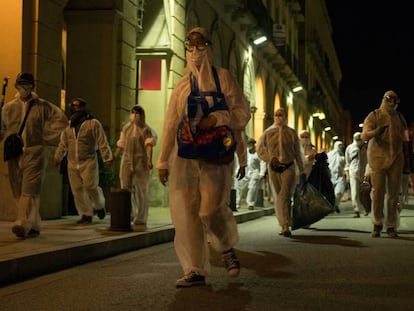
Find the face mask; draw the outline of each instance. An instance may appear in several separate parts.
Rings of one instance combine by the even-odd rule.
[[[194,49],[193,53],[192,51],[190,56],[190,60],[195,66],[200,67],[203,61],[207,56],[207,50],[201,51],[196,50],[198,49]]]
[[[131,113],[130,114],[130,121],[138,123],[140,120],[141,119],[139,114]]]
[[[21,98],[25,98],[29,96],[31,94],[31,90],[32,90],[31,86],[27,85],[18,85],[16,87]]]

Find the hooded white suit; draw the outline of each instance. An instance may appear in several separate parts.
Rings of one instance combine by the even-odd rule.
[[[380,228],[384,225],[388,229],[395,229],[398,224],[398,203],[402,177],[402,173],[404,162],[403,151],[402,147],[404,138],[408,140],[408,131],[406,121],[402,114],[396,111],[397,102],[391,102],[386,99],[387,96],[398,96],[392,91],[387,91],[384,95],[379,108],[369,113],[365,119],[362,134],[362,139],[368,142],[367,155],[368,161],[371,171],[372,195],[372,223]],[[387,217],[384,220],[384,197],[387,193],[386,213]]]
[[[32,92],[31,95],[35,102],[30,111],[22,135],[24,146],[23,154],[19,158],[8,161],[8,165],[10,182],[14,197],[18,200],[18,211],[15,225],[24,228],[24,235],[27,235],[32,229],[40,232],[41,221],[41,217],[39,213],[40,201],[39,197],[41,188],[43,172],[45,164],[44,152],[45,146],[45,142],[59,136],[60,132],[67,126],[68,120],[63,111],[57,106],[39,97],[36,93]],[[1,127],[2,137],[6,137],[10,134],[17,133],[21,124],[28,106],[28,102],[23,102],[17,93],[15,99],[5,105],[2,111],[2,122]]]
[[[352,204],[356,213],[360,213],[363,209],[362,203],[360,201],[360,197],[359,193],[360,185],[363,179],[366,166],[367,162],[367,154],[366,147],[362,141],[360,132],[355,132],[353,138],[353,142],[349,145],[347,147],[345,151],[345,171],[348,172]]]
[[[86,119],[80,126],[79,131],[76,135],[75,128],[69,125],[61,134],[59,145],[55,152],[55,161],[60,162],[66,153],[68,161],[68,173],[70,184],[74,197],[75,204],[79,215],[93,216],[95,210],[100,210],[105,208],[105,198],[102,190],[99,186],[99,170],[98,159],[96,151],[99,149],[103,162],[111,161],[113,158],[112,152],[102,125],[96,118]]]
[[[346,189],[345,166],[345,159],[343,149],[343,141],[335,141],[333,150],[327,153],[330,173],[331,175],[331,181],[334,187],[335,197],[335,207],[338,208],[341,199]]]
[[[233,162],[222,165],[218,165],[199,160],[185,159],[177,156],[177,144],[176,137],[178,126],[187,108],[187,100],[190,93],[190,71],[176,85],[171,95],[165,118],[158,161],[156,165],[157,169],[168,169],[169,205],[173,223],[175,227],[175,236],[174,243],[176,252],[185,274],[193,272],[203,275],[207,274],[209,267],[209,255],[208,240],[214,249],[220,252],[230,249],[238,242],[237,224],[229,206],[230,194],[232,183],[232,174]],[[239,85],[229,71],[223,68],[216,67],[222,91],[229,110],[216,111],[211,113],[217,119],[216,126],[228,125],[235,130],[244,131],[246,125],[250,118],[250,113],[248,104]],[[188,68],[198,81],[200,91],[217,91],[211,71],[212,61],[212,51],[210,46],[203,51],[195,50],[186,54]],[[208,40],[208,35],[203,28],[198,27],[189,32],[199,32]],[[206,96],[207,101],[212,105],[212,97]]]

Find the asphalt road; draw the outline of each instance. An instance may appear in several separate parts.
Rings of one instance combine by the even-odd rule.
[[[408,208],[401,212],[400,238],[388,238],[384,232],[380,239],[370,238],[371,226],[369,217],[352,218],[352,210],[343,208],[341,213],[327,216],[307,229],[294,230],[292,239],[278,236],[278,228],[274,215],[239,224],[240,241],[236,249],[243,270],[238,278],[228,278],[222,265],[219,254],[212,252],[211,261],[212,269],[206,286],[181,289],[175,289],[175,280],[182,275],[172,243],[166,243],[79,266],[23,282],[0,288],[0,310],[43,310],[171,310],[224,310],[228,311],[237,310],[330,310],[414,310],[413,288],[414,282],[414,209]]]

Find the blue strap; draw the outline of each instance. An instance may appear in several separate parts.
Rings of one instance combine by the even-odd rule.
[[[208,112],[203,106],[203,113],[205,116],[212,112],[220,110],[228,110],[228,107],[224,99],[224,94],[222,93],[219,79],[218,74],[216,69],[213,65],[212,67],[212,71],[215,82],[217,92],[211,91],[200,92],[196,78],[192,75],[191,76],[191,94],[189,95],[196,96],[204,97],[207,96],[212,96],[213,98],[214,105],[210,108],[209,107]],[[221,99],[220,101],[217,99]]]

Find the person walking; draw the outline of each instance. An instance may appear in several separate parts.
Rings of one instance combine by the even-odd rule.
[[[334,208],[337,213],[340,213],[339,205],[344,194],[346,190],[346,188],[345,165],[344,146],[342,141],[335,141],[333,149],[327,153],[328,160],[331,177],[331,181],[333,185],[334,189],[335,197],[335,204]]]
[[[149,201],[150,181],[153,165],[152,159],[153,153],[153,148],[156,144],[157,140],[157,134],[146,122],[144,109],[137,105],[132,107],[130,114],[130,122],[123,126],[120,136],[117,142],[117,147],[114,155],[115,159],[122,155],[119,176],[121,185],[121,189],[126,190],[131,192],[131,218],[132,224],[137,225],[146,226],[148,217]]]
[[[247,154],[246,139],[246,135],[244,131],[234,131],[235,139],[237,143],[236,150],[234,155],[233,168],[234,172],[233,179],[232,191],[235,191],[235,206],[236,210],[240,209],[241,197],[241,190],[239,189],[244,189],[245,185],[247,182],[246,174],[247,166]]]
[[[262,181],[266,173],[266,163],[259,158],[256,151],[256,140],[250,138],[247,143],[247,168],[245,178],[238,181],[237,194],[237,205],[239,208],[241,204],[242,194],[247,187],[246,202],[249,210],[254,210],[256,204],[258,193],[259,188]]]
[[[398,210],[399,196],[404,165],[403,144],[403,140],[409,140],[409,134],[406,121],[403,115],[397,110],[400,100],[396,92],[392,90],[388,90],[383,95],[380,106],[376,109],[368,114],[365,119],[361,136],[364,141],[368,141],[367,154],[368,164],[370,168],[370,179],[372,186],[371,218],[373,225],[372,237],[376,238],[380,237],[384,225],[388,236],[393,238],[398,237],[396,229],[399,221]],[[384,204],[386,207],[386,213],[384,213]],[[386,197],[386,203],[383,201]]]
[[[88,224],[92,223],[93,214],[97,214],[99,219],[104,219],[106,214],[105,205],[105,198],[102,190],[99,184],[99,167],[97,153],[98,149],[100,153],[104,164],[107,168],[113,164],[113,155],[104,130],[101,123],[90,113],[86,110],[87,102],[81,98],[74,98],[70,103],[71,114],[70,123],[62,133],[59,144],[55,152],[54,159],[54,163],[57,168],[65,155],[67,154],[68,168],[68,174],[70,185],[74,198],[75,205],[78,213],[81,217],[76,224]]]
[[[316,147],[311,143],[309,131],[305,130],[302,130],[299,134],[300,142],[302,146],[304,154],[304,171],[306,175],[306,177],[309,177],[310,173],[311,173],[313,164],[315,160],[315,157],[317,153]]]
[[[40,235],[41,225],[41,216],[39,212],[40,204],[40,193],[45,163],[45,158],[44,151],[46,142],[58,137],[61,132],[68,124],[68,120],[64,112],[59,107],[44,99],[40,98],[38,94],[33,91],[35,86],[34,76],[30,73],[25,72],[18,74],[16,79],[15,86],[18,92],[13,100],[8,103],[3,107],[0,139],[6,138],[9,135],[18,132],[26,113],[27,113],[27,119],[21,136],[24,146],[22,155],[8,161],[8,166],[9,178],[12,191],[14,197],[17,201],[17,216],[11,231],[19,238],[34,237]]]
[[[240,264],[233,247],[238,243],[238,234],[236,221],[229,205],[232,182],[233,160],[227,163],[219,164],[197,159],[189,159],[178,156],[177,131],[180,123],[187,111],[187,106],[193,83],[197,82],[199,91],[205,93],[203,103],[207,102],[209,107],[213,107],[213,103],[218,100],[217,78],[228,110],[216,110],[199,119],[196,126],[202,129],[210,129],[216,126],[226,125],[235,131],[244,131],[250,116],[248,103],[238,83],[227,69],[213,66],[213,48],[209,33],[206,28],[196,27],[188,32],[185,44],[186,50],[187,72],[175,87],[171,95],[164,122],[159,156],[156,166],[159,172],[159,180],[164,186],[168,184],[170,212],[175,230],[174,247],[185,276],[176,281],[176,287],[186,287],[205,284],[205,277],[210,270],[209,257],[209,246],[222,254],[222,258],[229,276],[238,276],[240,271]]]
[[[366,146],[363,141],[361,137],[361,132],[355,132],[353,136],[353,142],[346,147],[345,152],[345,166],[344,171],[350,186],[350,192],[352,205],[354,209],[354,218],[360,218],[360,212],[364,209],[360,200],[360,186],[363,180],[367,162],[367,155]],[[369,215],[365,212],[365,216]]]
[[[292,199],[296,183],[296,165],[298,169],[301,182],[306,182],[306,175],[304,171],[303,156],[298,135],[296,131],[287,125],[287,111],[283,108],[278,108],[274,114],[274,124],[265,130],[259,139],[257,150],[259,158],[266,162],[269,168],[269,176],[275,198],[274,205],[276,214],[281,230],[279,234],[285,237],[291,237],[291,232],[289,228],[291,220],[291,207]]]

